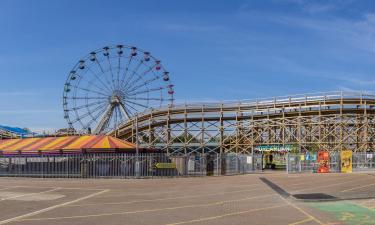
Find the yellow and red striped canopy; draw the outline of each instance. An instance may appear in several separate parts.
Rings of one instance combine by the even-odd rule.
[[[0,140],[0,151],[4,154],[18,154],[53,153],[75,153],[82,152],[88,150],[100,150],[105,152],[105,150],[114,150],[119,149],[124,150],[129,149],[134,149],[135,145],[129,142],[124,141],[110,136],[98,135],[87,135],[85,136],[73,136],[57,137],[35,138],[16,139],[12,139]]]

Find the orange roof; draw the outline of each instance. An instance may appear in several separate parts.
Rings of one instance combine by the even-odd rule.
[[[14,139],[0,140],[0,151],[6,154],[15,154],[19,152],[29,153],[41,151],[42,152],[58,152],[62,151],[71,152],[79,152],[83,150],[98,149],[104,150],[115,149],[134,149],[135,145],[129,142],[124,141],[110,136],[98,135],[87,135],[85,136],[74,136],[58,137],[36,138]]]

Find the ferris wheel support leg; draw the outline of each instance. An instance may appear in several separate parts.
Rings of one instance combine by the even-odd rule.
[[[119,106],[121,112],[125,115],[126,115],[126,116],[129,120],[131,116],[130,115],[122,103],[120,103]]]
[[[97,127],[95,128],[94,133],[97,134],[101,133],[104,129],[108,123],[114,110],[114,106],[115,107],[113,104],[109,104],[105,112],[100,120],[100,121]]]

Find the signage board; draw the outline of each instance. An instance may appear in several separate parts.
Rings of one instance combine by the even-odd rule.
[[[291,151],[292,147],[292,145],[261,145],[254,148],[256,151],[267,152],[272,152],[270,151],[279,152],[287,152]]]
[[[345,151],[341,151],[340,155],[341,157],[341,172],[344,173],[351,173],[352,171],[352,152],[351,150],[347,150]]]
[[[329,152],[327,151],[319,151],[318,154],[318,160],[317,158],[318,165],[317,172],[320,173],[329,173],[330,166],[329,161]]]
[[[176,164],[174,163],[158,163],[154,166],[156,166],[156,168],[161,169],[174,169],[176,168]]]

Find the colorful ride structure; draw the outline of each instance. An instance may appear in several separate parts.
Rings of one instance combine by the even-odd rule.
[[[17,138],[27,137],[35,135],[36,134],[32,132],[27,129],[23,128],[6,126],[2,125],[0,125],[0,139]]]

